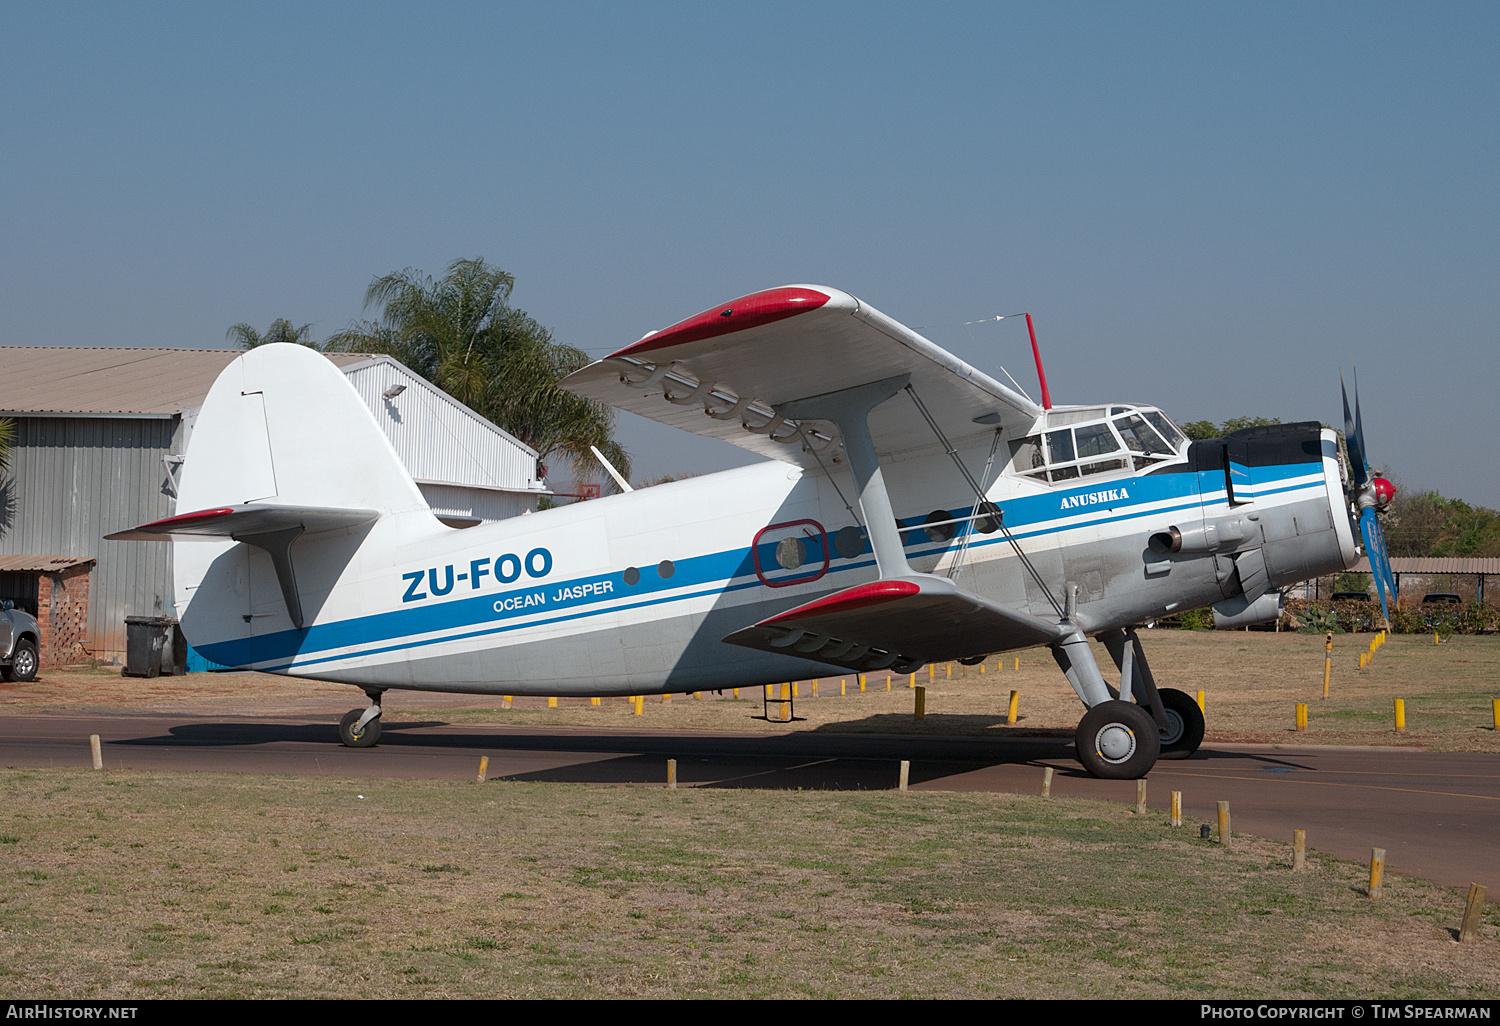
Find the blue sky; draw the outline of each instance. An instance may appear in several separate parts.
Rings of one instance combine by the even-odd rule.
[[[1000,363],[1035,393],[1023,324],[958,325],[996,313],[1034,313],[1055,402],[1151,401],[1181,421],[1249,415],[1338,420],[1338,372],[1358,359],[1370,451],[1402,483],[1500,507],[1495,344],[1500,302],[1500,61],[1500,8],[1493,4],[484,4],[14,5],[0,11],[5,102],[0,113],[0,344],[219,346],[230,323],[287,317],[324,337],[358,316],[371,277],[409,266],[438,274],[454,258],[481,255],[517,276],[515,301],[569,342],[599,354],[727,298],[784,283],[841,286],[989,371]],[[621,428],[641,476],[738,464],[742,453],[632,419]]]

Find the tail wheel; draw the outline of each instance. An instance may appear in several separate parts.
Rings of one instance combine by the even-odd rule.
[[[364,713],[365,709],[355,709],[344,715],[339,726],[340,739],[345,746],[356,748],[372,747],[377,744],[381,734],[380,718],[376,717],[365,724],[364,728],[357,728],[358,721]]]
[[[1160,734],[1156,723],[1146,711],[1132,703],[1115,700],[1102,703],[1088,710],[1080,722],[1075,737],[1077,755],[1086,770],[1095,777],[1107,779],[1134,779],[1144,776],[1154,765],[1160,753]]]
[[[1195,700],[1184,692],[1174,689],[1160,689],[1159,693],[1168,723],[1167,729],[1160,731],[1161,759],[1186,759],[1196,752],[1203,740],[1205,732],[1205,719]]]

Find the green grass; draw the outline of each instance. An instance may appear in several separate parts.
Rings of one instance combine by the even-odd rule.
[[[0,954],[9,996],[32,998],[233,997],[870,997],[1097,996],[1262,998],[1353,997],[1492,999],[1500,994],[1500,917],[1491,905],[1478,944],[1453,943],[1463,896],[1419,881],[1392,879],[1382,901],[1365,898],[1363,867],[1310,854],[1308,873],[1291,874],[1288,846],[1242,837],[1231,850],[1197,839],[1196,823],[1173,829],[1157,811],[1138,817],[1122,805],[1007,795],[918,792],[781,792],[560,785],[50,771],[0,773],[0,827],[19,839],[1,852],[11,885],[0,889]]]

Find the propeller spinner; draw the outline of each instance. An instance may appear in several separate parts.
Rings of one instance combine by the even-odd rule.
[[[1377,510],[1385,507],[1395,495],[1394,484],[1382,477],[1372,477],[1368,463],[1360,413],[1356,375],[1356,394],[1354,412],[1351,418],[1347,393],[1341,374],[1341,390],[1343,398],[1345,437],[1351,470],[1351,499],[1359,510],[1359,525],[1380,601],[1383,617],[1390,622],[1387,594],[1394,601],[1396,594],[1396,587],[1382,530],[1377,517]]]

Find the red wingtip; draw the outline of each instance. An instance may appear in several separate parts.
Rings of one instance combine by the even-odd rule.
[[[831,296],[818,290],[794,287],[784,287],[754,293],[719,305],[668,327],[616,352],[610,356],[632,356],[651,351],[728,334],[771,323],[818,308],[829,302]]]
[[[839,613],[896,600],[918,594],[921,589],[915,582],[901,580],[883,580],[856,586],[782,613],[764,622],[769,623]]]

